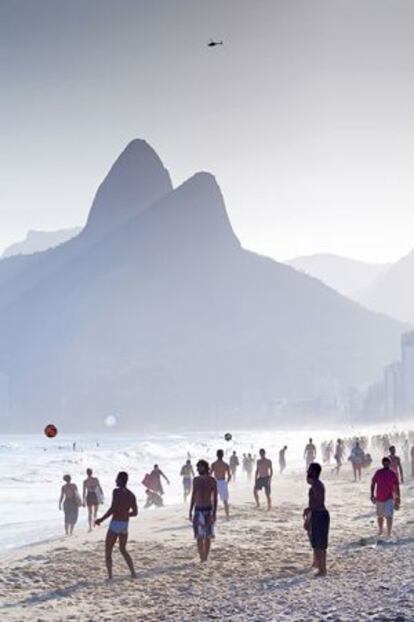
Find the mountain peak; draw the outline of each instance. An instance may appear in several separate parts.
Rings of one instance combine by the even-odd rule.
[[[85,231],[104,233],[142,212],[173,189],[170,176],[156,152],[144,139],[133,139],[119,156],[98,189],[90,211]]]

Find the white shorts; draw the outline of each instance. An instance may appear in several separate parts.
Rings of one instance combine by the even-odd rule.
[[[393,499],[388,499],[387,501],[383,502],[376,502],[377,516],[382,517],[390,518],[393,516],[394,508],[394,503]]]
[[[218,494],[220,498],[221,501],[228,501],[229,497],[228,486],[228,482],[225,480],[217,480],[217,484]]]

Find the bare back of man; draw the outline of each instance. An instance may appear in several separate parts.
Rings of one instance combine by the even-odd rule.
[[[271,481],[273,474],[273,470],[272,461],[265,457],[265,450],[261,449],[260,452],[260,458],[257,460],[255,477],[254,496],[257,507],[260,507],[259,497],[258,492],[264,489],[267,501],[268,510],[271,510]]]
[[[223,460],[223,454],[222,450],[218,450],[217,455],[218,459],[211,465],[211,473],[217,481],[218,494],[224,506],[226,517],[228,520],[229,516],[229,495],[228,484],[231,479],[231,473],[229,465]]]
[[[200,460],[197,466],[199,476],[194,478],[193,483],[193,488],[189,514],[189,518],[193,523],[194,535],[197,540],[197,545],[201,563],[207,561],[210,549],[211,539],[214,538],[214,524],[216,520],[217,502],[217,483],[215,479],[208,474],[208,465],[205,461]]]
[[[118,474],[116,482],[118,487],[114,489],[111,507],[108,510],[101,518],[94,522],[98,525],[111,515],[112,519],[108,529],[105,545],[105,553],[107,570],[109,579],[112,579],[112,550],[118,538],[120,551],[126,562],[131,573],[132,578],[136,576],[132,560],[126,548],[128,537],[128,533],[129,519],[138,515],[138,509],[135,496],[126,486],[128,480],[128,476],[124,471]]]

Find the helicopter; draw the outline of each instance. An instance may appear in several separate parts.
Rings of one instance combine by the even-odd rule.
[[[207,44],[209,48],[210,47],[214,47],[218,45],[223,45],[223,41],[215,41],[212,39],[209,40],[211,41]]]

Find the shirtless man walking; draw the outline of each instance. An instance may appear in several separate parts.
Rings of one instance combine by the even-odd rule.
[[[97,517],[98,506],[103,495],[103,491],[98,478],[94,477],[92,469],[88,468],[86,471],[87,477],[83,483],[83,506],[87,505],[88,513],[89,532],[91,532],[95,521]]]
[[[193,483],[193,488],[189,513],[189,520],[193,523],[194,535],[197,541],[197,547],[201,562],[206,562],[210,551],[211,539],[214,538],[214,524],[216,520],[217,508],[217,483],[215,479],[209,475],[209,464],[204,460],[200,460],[197,464],[197,470],[199,475],[194,478]]]
[[[313,463],[316,457],[316,455],[317,451],[312,438],[309,438],[309,441],[305,448],[304,453],[304,458],[306,462],[306,468],[308,469],[311,463]]]
[[[110,516],[112,517],[106,537],[105,548],[105,555],[109,581],[112,579],[112,550],[118,538],[120,551],[126,562],[130,571],[132,577],[136,579],[136,575],[132,560],[126,549],[128,534],[129,519],[138,515],[138,509],[135,496],[127,487],[128,475],[126,472],[119,472],[116,479],[117,488],[113,492],[112,504],[108,511],[100,518],[94,522],[98,526]]]
[[[192,482],[194,477],[194,471],[190,459],[187,459],[185,464],[182,467],[180,473],[182,479],[184,495],[184,503],[186,503],[188,495],[191,493],[192,486]]]
[[[391,465],[390,468],[399,477],[399,481],[402,485],[404,483],[404,479],[403,470],[400,457],[396,455],[396,449],[393,445],[389,447],[389,457]]]
[[[273,476],[273,472],[272,461],[264,456],[266,453],[264,449],[260,449],[259,453],[260,457],[257,461],[255,477],[254,496],[256,502],[256,506],[260,507],[259,497],[258,492],[264,488],[266,496],[268,509],[269,511],[271,508],[271,480]]]
[[[217,452],[217,459],[211,466],[211,475],[217,480],[217,488],[220,499],[223,503],[227,521],[229,518],[229,497],[228,484],[231,479],[231,474],[229,465],[223,460],[224,452],[220,448]]]

